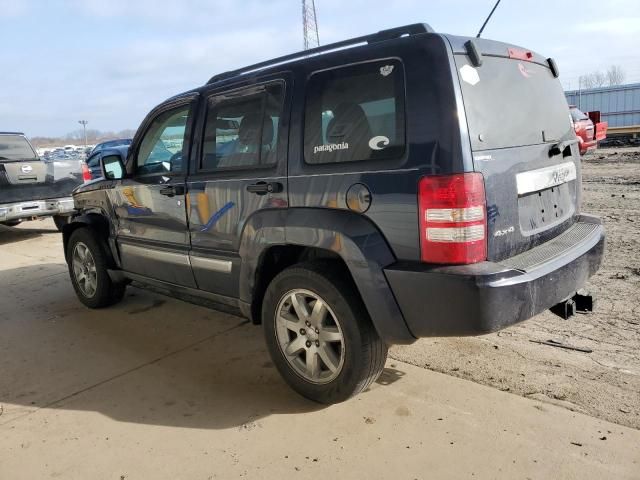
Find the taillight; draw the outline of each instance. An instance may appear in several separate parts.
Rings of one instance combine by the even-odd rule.
[[[433,176],[423,177],[419,182],[419,204],[421,260],[428,263],[449,264],[468,264],[487,260],[487,242],[486,199],[482,173],[466,173],[445,176]]]
[[[83,162],[82,165],[82,173],[83,181],[86,182],[92,180],[92,176],[88,166],[87,164]]]

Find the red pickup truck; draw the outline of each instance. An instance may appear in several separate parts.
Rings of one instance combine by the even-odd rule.
[[[596,111],[586,114],[573,105],[570,105],[570,112],[575,132],[579,142],[579,148],[581,156],[593,151],[597,148],[598,142],[606,138],[608,123],[600,121],[600,112]]]

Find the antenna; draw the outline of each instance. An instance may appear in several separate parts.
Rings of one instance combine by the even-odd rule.
[[[302,0],[302,16],[304,40],[304,50],[315,48],[320,46],[315,4],[315,0]]]
[[[501,0],[497,0],[497,1],[493,8],[489,14],[487,18],[480,29],[476,37],[476,38],[480,38],[481,35],[485,27],[492,16],[494,12],[499,4]]]

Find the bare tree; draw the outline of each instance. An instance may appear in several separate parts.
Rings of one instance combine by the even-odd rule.
[[[596,71],[579,77],[579,86],[584,89],[599,88],[607,85],[610,86],[619,85],[623,83],[625,77],[625,73],[621,66],[613,65],[605,72]]]
[[[592,73],[585,75],[580,76],[579,83],[581,87],[586,89],[602,87],[607,84],[607,77],[603,72],[597,71]]]
[[[609,86],[620,85],[624,82],[625,77],[625,73],[623,69],[617,65],[612,65],[606,72],[608,84]]]

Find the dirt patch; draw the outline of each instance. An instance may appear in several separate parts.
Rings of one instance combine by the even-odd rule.
[[[597,298],[595,313],[563,320],[548,312],[497,333],[475,338],[424,339],[411,346],[393,347],[390,352],[392,358],[494,387],[582,412],[623,425],[640,429],[640,285],[640,147],[600,149],[583,159],[583,211],[600,216],[604,220],[607,234],[607,246],[603,267],[590,281],[587,287]],[[562,349],[529,341],[546,341],[551,340],[594,351],[590,353]]]

